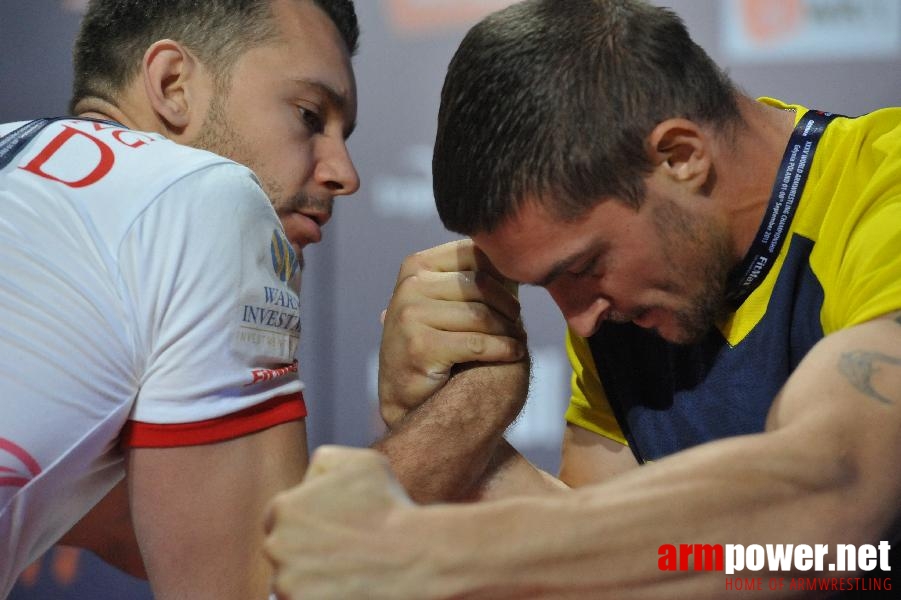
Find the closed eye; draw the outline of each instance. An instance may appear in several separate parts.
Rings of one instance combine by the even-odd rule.
[[[591,259],[575,270],[568,270],[567,274],[572,277],[576,278],[580,278],[591,275],[593,274],[598,264],[599,259],[599,255],[595,254]]]

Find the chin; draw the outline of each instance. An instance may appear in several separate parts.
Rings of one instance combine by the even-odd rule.
[[[703,327],[694,327],[688,328],[678,325],[667,330],[655,329],[658,335],[669,342],[678,345],[691,345],[703,342],[713,326],[709,324]]]

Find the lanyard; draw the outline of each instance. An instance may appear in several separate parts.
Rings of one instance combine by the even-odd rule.
[[[54,117],[33,120],[23,125],[4,136],[0,137],[0,169],[5,168],[21,150],[48,125],[59,120],[78,120],[95,122],[120,127],[124,127],[120,124],[113,121],[81,117]]]
[[[730,276],[725,299],[736,309],[765,278],[779,253],[797,208],[798,201],[802,194],[817,145],[828,124],[839,115],[810,110],[806,112],[795,127],[783,156],[772,191],[766,214],[751,246],[743,261]]]

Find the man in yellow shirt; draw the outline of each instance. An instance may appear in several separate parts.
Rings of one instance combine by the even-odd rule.
[[[484,497],[515,496],[494,502],[418,507],[411,505],[376,455],[328,448],[314,461],[309,482],[280,497],[272,512],[269,548],[284,592],[303,580],[304,598],[344,596],[364,588],[370,598],[723,598],[730,583],[722,567],[670,560],[669,548],[801,547],[824,552],[821,563],[746,565],[742,577],[762,577],[762,596],[808,595],[789,580],[806,578],[830,591],[858,592],[872,563],[841,567],[839,543],[883,553],[879,568],[891,568],[887,549],[899,536],[901,483],[894,473],[901,454],[901,109],[888,109],[853,119],[741,94],[668,10],[631,0],[531,0],[494,14],[470,30],[450,65],[442,96],[434,160],[436,204],[445,226],[472,239],[408,258],[387,313],[383,347],[383,414],[403,413],[380,446],[402,485],[418,500],[442,498],[422,494],[419,471],[454,472],[461,462],[481,477],[473,493]],[[449,356],[479,359],[459,347],[509,343],[516,315],[491,279],[486,263],[510,281],[546,287],[566,319],[574,375],[560,479],[572,492],[541,474],[504,442],[460,426],[472,407],[423,395],[417,407],[393,402],[418,381],[432,381],[444,400],[462,387],[445,367]],[[469,394],[489,416],[501,402],[470,381]],[[484,323],[473,331],[463,328],[466,302]],[[390,443],[417,437],[415,457]],[[492,456],[478,461],[463,453],[478,447]],[[428,335],[443,344],[402,344]],[[511,384],[522,380],[523,370],[506,372]]]

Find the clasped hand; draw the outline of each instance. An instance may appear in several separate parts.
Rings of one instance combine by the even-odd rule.
[[[424,402],[446,383],[452,374],[454,366],[474,362],[515,362],[527,357],[526,337],[520,316],[520,306],[515,286],[501,276],[470,239],[445,244],[409,256],[402,264],[392,298],[382,317],[384,328],[380,350],[379,387],[380,409],[385,422],[390,429],[409,412]]]

